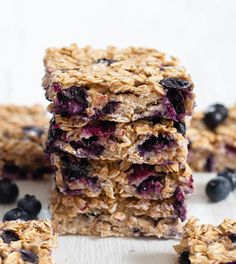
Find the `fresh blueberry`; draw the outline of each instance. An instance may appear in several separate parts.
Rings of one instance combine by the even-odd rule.
[[[28,194],[26,195],[18,201],[17,205],[18,207],[19,208],[25,211],[30,217],[30,218],[35,219],[39,213],[41,209],[41,202],[37,200],[35,196],[33,195],[28,195]]]
[[[226,107],[224,105],[220,104],[214,104],[209,107],[205,113],[203,120],[203,121],[208,128],[210,129],[214,129],[226,119],[228,115],[228,111]]]
[[[96,64],[104,64],[108,66],[109,66],[116,61],[112,59],[101,58],[103,59],[98,59],[96,62]]]
[[[3,217],[3,221],[19,220],[26,221],[30,220],[30,217],[26,212],[19,208],[15,208],[5,213],[5,215]]]
[[[187,251],[183,251],[185,252],[182,252],[179,258],[179,263],[182,264],[191,264],[191,262],[189,258],[189,252]]]
[[[38,256],[33,252],[29,250],[20,250],[21,256],[23,260],[24,261],[29,263],[36,264],[38,263]]]
[[[183,79],[171,77],[167,78],[166,78],[160,81],[160,84],[165,87],[163,88],[170,89],[187,89],[191,87],[193,85],[188,81]]]
[[[227,178],[230,182],[232,186],[232,189],[235,189],[236,187],[236,171],[235,171],[231,169],[227,168],[221,172],[218,173],[218,176]]]
[[[23,131],[25,135],[29,136],[40,137],[43,135],[44,131],[42,128],[31,126],[26,126],[28,127],[23,127]]]
[[[19,236],[12,230],[4,230],[1,234],[0,232],[0,237],[3,241],[4,243],[8,244],[13,241],[17,241],[19,240]]]
[[[9,179],[5,178],[1,178],[3,179],[0,179],[0,204],[5,204],[14,203],[16,200],[18,196],[19,192],[19,190],[16,184]]]
[[[225,199],[229,194],[232,190],[231,182],[226,178],[221,176],[218,177],[213,179],[209,181],[206,187],[206,193],[211,202],[218,202]]]
[[[177,130],[177,131],[183,135],[183,137],[186,133],[186,126],[184,122],[174,122],[174,126]]]

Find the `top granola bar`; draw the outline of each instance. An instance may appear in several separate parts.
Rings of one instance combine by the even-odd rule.
[[[51,112],[72,118],[77,118],[85,120],[98,119],[120,122],[128,122],[146,118],[161,118],[170,119],[176,121],[184,121],[185,117],[191,115],[194,105],[193,83],[190,77],[187,73],[184,68],[180,66],[176,58],[167,59],[165,54],[154,49],[130,47],[125,49],[118,49],[114,47],[109,47],[105,50],[92,49],[91,47],[80,48],[75,45],[69,47],[60,49],[52,48],[47,50],[44,62],[45,62],[46,73],[43,82],[47,98],[53,103],[48,107]]]

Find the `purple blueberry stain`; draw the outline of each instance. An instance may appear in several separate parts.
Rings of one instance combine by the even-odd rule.
[[[148,152],[154,151],[155,152],[159,152],[157,151],[165,149],[169,147],[173,144],[173,140],[172,139],[169,135],[161,134],[162,135],[158,135],[157,137],[153,135],[148,139],[142,143],[143,144],[138,145],[138,149],[140,153],[140,155],[144,155]]]
[[[116,128],[116,124],[115,122],[107,121],[100,121],[90,124],[87,125],[83,127],[82,132],[89,136],[105,137],[114,134]]]
[[[93,136],[89,138],[88,139],[84,138],[82,140],[75,142],[77,141],[74,141],[70,142],[70,144],[77,152],[79,157],[96,156],[96,157],[101,155],[104,149],[104,146],[103,146],[98,143],[97,144],[98,138],[95,136]]]
[[[176,202],[174,204],[174,208],[177,214],[181,220],[181,221],[185,221],[186,219],[186,214],[187,212],[186,207],[184,203],[185,198],[185,194],[181,188],[179,187],[177,187],[175,193]]]
[[[142,182],[137,188],[137,193],[141,195],[160,195],[161,191],[163,187],[163,186],[160,181],[160,179],[159,177],[151,176]]]
[[[150,176],[154,175],[155,173],[155,171],[154,166],[146,164],[134,164],[130,167],[129,171],[131,172],[128,176],[129,184],[135,184],[135,185],[141,182]]]
[[[97,176],[92,176],[91,173],[91,166],[88,161],[87,159],[80,159],[79,162],[73,157],[68,155],[69,156],[64,156],[62,159],[63,165],[62,174],[66,182],[68,187],[68,191],[76,192],[77,195],[77,191],[82,191],[80,190],[69,190],[69,185],[74,183],[76,184],[77,183],[84,186],[94,190],[97,190],[101,188],[99,180]]]
[[[69,116],[80,115],[88,106],[87,96],[86,87],[80,86],[73,86],[69,88],[61,91],[57,93],[57,97],[54,103],[54,110],[53,108],[54,113],[63,115],[64,116]]]
[[[97,119],[100,119],[106,116],[107,115],[108,115],[112,114],[116,112],[120,103],[120,102],[115,101],[111,101],[107,103],[101,110],[97,109],[95,109],[95,113],[93,117],[91,118],[95,120]]]

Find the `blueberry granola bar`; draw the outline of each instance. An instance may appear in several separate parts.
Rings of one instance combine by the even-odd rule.
[[[190,77],[174,58],[167,60],[163,54],[153,49],[137,48],[118,49],[110,46],[105,50],[96,50],[89,47],[79,49],[75,44],[67,48],[55,49],[48,49],[45,58],[45,73],[43,84],[47,99],[51,102],[48,108],[53,115],[48,133],[47,150],[51,157],[56,185],[56,189],[53,193],[51,203],[53,225],[61,234],[74,233],[107,236],[140,236],[177,237],[180,233],[181,221],[185,220],[186,210],[184,202],[187,195],[192,192],[192,179],[190,170],[186,164],[187,154],[187,141],[185,137],[186,127],[186,117],[191,115],[194,105],[193,84]]]
[[[50,221],[44,220],[40,220],[36,221],[35,220],[31,221],[18,221],[0,222],[0,263],[5,264],[26,264],[31,263],[46,264],[50,264],[54,263],[52,258],[51,253],[56,244],[56,237],[53,232]]]
[[[153,200],[138,199],[133,197],[127,198],[123,198],[117,195],[112,199],[106,196],[100,195],[99,197],[89,198],[82,195],[75,196],[63,194],[56,190],[52,193],[50,207],[52,214],[52,224],[55,230],[60,234],[76,234],[106,236],[152,236],[170,238],[180,237],[182,224],[186,217],[186,208],[184,203],[185,195],[180,188],[174,197],[161,202]]]
[[[59,123],[59,125],[55,119],[51,122],[48,139],[48,151],[51,152],[63,150],[79,158],[85,158],[105,160],[117,160],[126,159],[131,162],[140,163],[157,164],[164,164],[173,162],[181,163],[185,161],[187,156],[187,144],[186,140],[181,133],[178,133],[177,129],[171,126],[159,124],[160,123],[154,124],[148,121],[138,121],[127,123],[117,123],[109,121],[104,121],[92,122],[84,126],[81,124],[71,127]]]
[[[89,197],[96,197],[102,194],[114,199],[116,194],[118,194],[122,197],[134,197],[142,199],[146,199],[161,200],[169,198],[173,196],[178,188],[181,187],[186,194],[190,194],[193,189],[193,183],[191,171],[186,163],[179,166],[172,166],[172,172],[170,167],[163,167],[145,164],[137,164],[131,163],[125,160],[115,161],[103,161],[83,159],[78,159],[73,156],[64,153],[63,155],[59,155],[53,154],[51,157],[53,166],[55,170],[55,182],[60,191],[66,194],[75,195],[85,195]]]
[[[199,225],[197,220],[195,218],[191,218],[185,226],[184,231],[183,237],[179,245],[174,247],[176,251],[179,255],[178,263],[182,264],[186,263],[191,264],[191,263],[198,264],[221,264],[225,263],[230,264],[236,264],[236,221],[228,219],[224,220],[219,226],[205,225]]]
[[[6,105],[1,105],[0,108],[0,174],[6,177],[20,179],[32,178],[34,179],[42,177],[45,174],[51,172],[49,161],[44,152],[45,143],[48,124],[48,120],[42,107],[38,105],[35,105],[31,107],[26,106]]]
[[[236,169],[236,162],[235,164],[236,155],[236,107],[227,108],[221,105],[217,104],[212,106],[205,112],[199,112],[195,113],[191,122],[190,126],[187,131],[187,136],[190,142],[189,147],[188,161],[192,169],[196,171],[221,171],[226,168]],[[219,120],[216,124],[212,122],[217,120],[218,116],[222,111],[223,108],[224,112],[224,117],[219,123]],[[211,120],[208,118],[209,112],[213,116]]]
[[[97,50],[90,47],[80,48],[75,45],[69,46],[71,47],[58,49],[54,48],[48,49],[44,60],[46,71],[43,83],[47,98],[53,103],[49,106],[49,110],[53,113],[62,115],[72,119],[81,120],[93,120],[98,119],[119,122],[128,122],[140,119],[153,118],[163,118],[178,121],[184,121],[185,116],[191,115],[194,105],[193,83],[183,67],[180,66],[176,58],[166,59],[165,54],[159,52],[154,49],[140,48],[131,47],[126,49],[118,49],[114,47],[109,47],[105,50]]]

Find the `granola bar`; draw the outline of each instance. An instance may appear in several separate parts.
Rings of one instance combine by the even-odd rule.
[[[90,198],[80,195],[76,196],[66,195],[55,190],[52,194],[50,207],[52,214],[52,224],[55,230],[60,234],[76,234],[106,236],[152,236],[170,238],[175,238],[181,236],[181,222],[185,220],[186,214],[186,210],[184,202],[185,196],[183,192],[179,190],[175,198],[168,199],[162,202],[151,200],[133,198],[123,198],[118,195],[113,199],[102,195],[98,197]]]
[[[90,197],[97,197],[102,194],[103,194],[113,199],[117,193],[122,197],[135,197],[143,199],[148,199],[161,200],[169,198],[175,195],[177,189],[181,187],[186,194],[190,194],[193,189],[191,171],[186,163],[178,166],[172,166],[172,171],[168,171],[171,167],[164,168],[157,166],[145,164],[133,164],[125,160],[115,161],[106,161],[82,159],[78,159],[71,155],[65,153],[62,155],[52,154],[51,158],[52,164],[55,169],[55,182],[60,191],[66,194],[75,195],[84,195]]]
[[[24,264],[30,263],[47,264],[54,263],[52,258],[51,253],[56,244],[56,237],[53,232],[50,221],[44,220],[32,221],[18,221],[0,222],[0,263],[7,264],[11,264],[15,263]]]
[[[70,47],[58,49],[54,48],[48,49],[44,60],[46,73],[43,82],[47,98],[52,102],[48,109],[53,113],[79,120],[92,120],[96,119],[113,121],[118,122],[131,122],[139,119],[154,118],[163,118],[178,121],[184,121],[185,116],[191,115],[194,105],[193,83],[183,67],[180,66],[178,60],[172,57],[168,60],[164,54],[154,49],[140,48],[131,47],[126,49],[118,49],[114,47],[109,47],[105,50],[92,49],[91,47],[80,48],[75,45],[71,45]]]
[[[38,105],[35,105],[31,107],[27,106],[7,105],[1,105],[0,108],[0,174],[6,177],[20,179],[32,178],[34,179],[39,178],[51,171],[49,161],[44,152],[45,143],[48,124],[48,120],[42,107]]]
[[[178,264],[179,263],[210,264],[221,264],[225,263],[230,264],[236,263],[236,220],[225,219],[220,225],[216,226],[210,225],[199,225],[197,219],[191,218],[185,226],[184,231],[183,237],[179,245],[174,247],[179,256]]]
[[[204,119],[205,112],[199,112],[195,113],[191,122],[190,126],[187,131],[187,136],[190,142],[189,146],[189,150],[188,161],[192,169],[196,171],[221,171],[226,168],[236,169],[236,165],[235,161],[236,157],[236,125],[235,127],[236,119],[236,106],[232,106],[234,107],[228,108],[228,114],[226,119],[215,128],[211,129],[205,124]]]
[[[138,163],[158,164],[175,163],[180,163],[185,162],[187,155],[187,142],[183,135],[176,130],[176,128],[167,125],[157,124],[147,121],[137,121],[129,123],[118,123],[107,121],[92,122],[80,127],[71,127],[64,124],[58,124],[55,118],[51,123],[48,139],[48,151],[50,152],[63,150],[79,158],[86,158],[104,160],[117,160],[126,159],[131,162]]]

